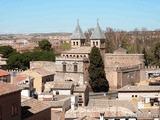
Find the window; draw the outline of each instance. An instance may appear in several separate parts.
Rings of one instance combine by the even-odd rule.
[[[75,46],[75,42],[73,42],[74,47]]]
[[[77,44],[78,46],[78,42],[76,42]]]
[[[98,42],[96,42],[96,45],[98,45]]]
[[[134,97],[134,95],[131,96]]]
[[[59,91],[57,89],[56,94],[57,95],[59,95]]]
[[[137,97],[137,95],[134,96]]]
[[[93,42],[93,46],[95,46],[95,42]]]
[[[63,65],[63,72],[66,72],[66,65]]]
[[[74,65],[74,72],[77,72],[78,67],[76,66],[78,65]]]
[[[11,115],[14,116],[18,114],[18,105],[15,103],[13,103],[11,107]]]

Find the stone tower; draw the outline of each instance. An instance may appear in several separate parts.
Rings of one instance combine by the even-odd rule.
[[[71,36],[71,47],[73,48],[77,48],[85,45],[85,40],[86,38],[80,27],[79,22],[79,20],[77,20],[77,25],[75,30]]]
[[[105,39],[106,39],[103,32],[102,31],[99,25],[98,20],[97,21],[97,25],[92,34],[91,35],[90,39],[91,41],[91,47],[95,46],[99,48],[100,50],[101,55],[104,61],[105,49]]]

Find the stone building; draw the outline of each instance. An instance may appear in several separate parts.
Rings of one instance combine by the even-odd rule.
[[[120,88],[126,85],[135,83],[140,81],[140,72],[143,67],[144,69],[144,55],[142,54],[127,54],[127,50],[121,47],[120,47],[112,53],[106,53],[105,56],[105,60],[104,60],[106,75],[107,79],[109,82],[110,87],[111,89],[115,89]]]
[[[112,53],[105,53],[105,37],[103,32],[100,27],[98,22],[97,21],[97,25],[92,33],[90,37],[90,46],[86,46],[85,44],[86,42],[86,38],[82,31],[78,22],[76,27],[75,30],[71,36],[71,45],[72,49],[68,51],[64,51],[61,55],[60,57],[56,57],[56,61],[55,66],[56,66],[55,75],[55,80],[59,80],[63,81],[68,80],[75,82],[75,84],[81,84],[81,85],[87,82],[88,82],[89,78],[88,72],[89,62],[89,55],[93,46],[99,47],[102,58],[104,61],[104,63],[106,75],[107,80],[109,81],[110,89],[116,89],[135,82],[139,82],[140,80],[140,72],[143,67],[144,69],[144,61],[143,54],[127,54],[127,50],[123,49],[125,48],[120,47]]]
[[[79,22],[77,22],[77,25],[75,30],[71,36],[71,45],[72,49],[68,51],[64,51],[61,55],[61,56],[56,58],[56,66],[55,81],[57,80],[61,80],[63,81],[68,80],[72,81],[76,84],[82,85],[88,82],[89,78],[88,72],[89,62],[89,55],[93,46],[100,48],[100,53],[101,51],[102,58],[104,58],[105,48],[105,37],[100,27],[98,22],[97,21],[97,25],[92,34],[90,38],[91,38],[91,45],[89,46],[85,46],[86,40],[86,38],[80,27]]]

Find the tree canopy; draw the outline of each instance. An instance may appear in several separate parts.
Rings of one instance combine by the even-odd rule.
[[[94,46],[91,51],[90,55],[89,56],[90,61],[90,65],[88,69],[90,80],[89,82],[93,91],[96,92],[108,92],[109,88],[109,85],[105,75],[104,66],[104,65],[100,52],[98,48]]]
[[[8,52],[7,51],[6,56],[8,56],[8,58],[7,65],[8,69],[17,69],[15,68],[26,70],[24,69],[28,69],[30,67],[29,65],[30,61],[55,61],[55,54],[52,48],[51,49],[51,44],[45,41],[46,42],[42,42],[40,47],[39,45],[37,48],[35,48],[33,52],[25,52],[21,53],[17,52]],[[9,49],[13,50],[11,49],[15,50],[12,47]],[[46,46],[48,47],[43,47]]]
[[[8,58],[11,53],[12,55],[12,53],[17,51],[10,46],[0,46],[0,54],[4,54],[3,55],[4,58]]]
[[[52,46],[50,42],[48,40],[42,39],[44,40],[39,41],[39,46],[41,50],[46,51],[51,51],[51,46]]]
[[[70,50],[71,48],[71,43],[69,42],[70,43],[64,42],[65,43],[61,44],[60,49],[61,47],[61,50],[65,51],[66,50]]]

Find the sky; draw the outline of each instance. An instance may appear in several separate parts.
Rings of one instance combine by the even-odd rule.
[[[42,33],[65,32],[73,32],[75,28],[77,23],[77,19],[79,19],[79,23],[83,31],[86,31],[90,28],[95,28],[98,17],[99,24],[104,31],[107,27],[111,27],[111,28],[129,31],[133,30],[136,28],[140,29],[144,27],[150,30],[160,29],[160,0],[0,0],[0,34],[35,33]]]

